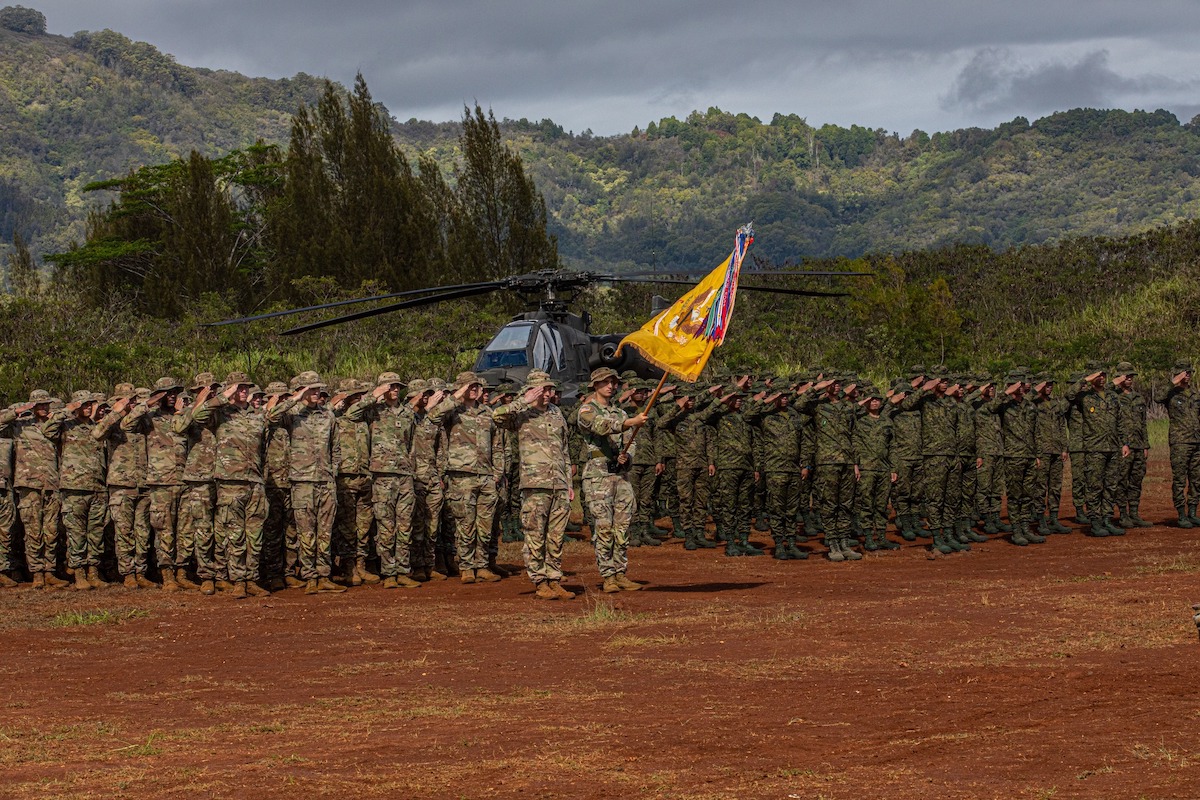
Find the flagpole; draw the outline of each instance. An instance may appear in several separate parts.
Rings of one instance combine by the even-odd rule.
[[[642,414],[648,414],[659,396],[669,374],[665,370],[661,379],[650,397]],[[634,440],[637,436],[643,426],[634,427],[633,433],[623,449],[622,454],[627,453]]]

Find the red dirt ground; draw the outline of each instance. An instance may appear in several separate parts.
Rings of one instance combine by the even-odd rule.
[[[411,591],[368,589],[311,598],[296,590],[247,601],[111,589],[90,593],[0,592],[0,797],[198,797],[854,798],[1200,798],[1200,705],[1191,683],[1200,649],[1189,606],[1200,597],[1200,532],[1158,526],[1119,538],[1091,539],[1076,532],[1027,549],[996,540],[959,555],[931,558],[920,545],[846,564],[723,558],[718,551],[685,552],[677,539],[663,547],[632,549],[630,576],[649,583],[643,592],[601,595],[589,547],[574,542],[567,552],[568,584],[587,593],[571,603],[537,603],[523,576],[492,585],[437,584]],[[1162,463],[1153,463],[1143,514],[1158,521],[1172,516]],[[61,615],[71,611],[109,611],[109,622],[83,625]],[[501,561],[520,562],[515,547]]]

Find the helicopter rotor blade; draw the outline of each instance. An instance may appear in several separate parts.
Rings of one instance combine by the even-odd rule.
[[[849,295],[845,292],[825,292],[812,290],[744,285],[739,284],[738,290],[754,291],[801,296],[824,297],[842,297]],[[658,283],[665,284],[694,286],[696,281],[679,279],[617,278],[612,282],[625,283],[654,284]]]
[[[394,293],[345,300],[299,308],[290,309],[258,315],[201,324],[201,327],[211,327],[250,322],[313,311],[322,310],[349,305],[380,300],[385,300],[425,293],[451,291],[487,286],[494,286],[495,282],[465,284],[429,287]]]
[[[772,277],[779,276],[808,277],[858,277],[871,276],[875,273],[852,271],[810,271],[788,270],[765,270],[743,269],[740,274],[746,276]],[[613,274],[612,277],[620,278],[629,277],[647,277],[659,275],[666,276],[685,276],[694,275],[698,277],[708,274],[712,270],[671,270],[646,270]],[[607,280],[610,275],[594,275],[595,280]]]
[[[342,323],[363,319],[399,310],[417,307],[454,299],[460,299],[485,294],[505,287],[505,283],[493,281],[485,284],[476,284],[453,291],[443,292],[435,295],[399,302],[338,317],[295,327],[282,332],[282,335],[294,335],[319,329]]]

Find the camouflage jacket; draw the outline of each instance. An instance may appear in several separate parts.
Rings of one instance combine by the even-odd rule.
[[[815,431],[812,465],[831,464],[852,464],[856,462],[853,440],[853,431],[859,409],[853,402],[847,400],[831,401],[825,395],[807,396],[798,403],[798,408],[812,416]]]
[[[1143,450],[1149,448],[1149,442],[1147,425],[1148,413],[1147,401],[1142,394],[1133,390],[1117,393],[1120,408],[1119,427],[1119,444],[1127,446],[1133,450]]]
[[[289,431],[283,421],[268,423],[266,434],[264,477],[266,486],[276,488],[290,488],[289,467],[290,436]]]
[[[953,398],[937,395],[933,392],[920,391],[910,395],[900,404],[902,408],[911,403],[909,407],[919,410],[921,415],[921,431],[922,453],[926,456],[951,456],[958,455],[958,435],[957,430],[958,416],[957,405]]]
[[[1190,386],[1183,388],[1172,385],[1168,390],[1164,399],[1164,404],[1167,410],[1169,422],[1168,433],[1169,444],[1200,443],[1200,395]]]
[[[905,401],[899,404],[887,403],[888,415],[893,420],[893,453],[896,461],[920,461],[923,456],[921,412],[911,404],[905,403],[917,395],[915,391],[906,395]]]
[[[976,412],[972,405],[965,399],[954,401],[956,445],[955,453],[961,457],[974,459],[976,452]]]
[[[492,409],[479,403],[470,408],[450,395],[432,409],[427,416],[433,425],[445,427],[447,434],[447,468],[450,473],[464,473],[480,475],[491,475],[497,479],[505,472],[506,458],[498,438],[493,436]]]
[[[656,414],[651,412],[646,423],[637,434],[636,442],[638,446],[632,454],[631,463],[638,466],[652,466],[657,464],[660,460],[657,455],[657,445],[658,433],[656,425]],[[629,404],[622,407],[628,417],[634,416],[641,412],[643,406],[636,404]]]
[[[664,425],[669,426],[675,439],[675,452],[677,469],[683,470],[692,469],[704,469],[713,464],[715,431],[712,426],[707,424],[696,408],[690,411],[682,411],[677,415],[664,420]]]
[[[578,428],[581,438],[581,456],[585,462],[580,476],[584,479],[601,477],[611,473],[610,464],[615,464],[626,440],[632,436],[632,429],[623,432],[622,428],[627,417],[624,411],[614,403],[604,406],[591,397],[581,402],[578,411]],[[635,441],[630,448],[631,457],[636,451],[637,444]]]
[[[176,414],[157,407],[152,409],[143,404],[130,411],[128,419],[130,425],[139,433],[145,436],[147,452],[146,484],[154,486],[168,486],[181,485],[187,461],[188,440],[186,435],[175,430],[174,419]]]
[[[13,477],[13,461],[15,445],[10,431],[0,431],[0,490],[7,490],[12,487]],[[7,426],[0,426],[1,429]]]
[[[447,467],[447,436],[444,428],[433,424],[426,413],[417,414],[411,452],[412,465],[415,478],[427,487],[443,480]]]
[[[1064,452],[1068,452],[1068,442],[1066,420],[1067,404],[1063,399],[1053,397],[1048,400],[1035,400],[1033,403],[1038,413],[1037,428],[1037,450],[1039,454],[1060,456]]]
[[[1027,396],[1019,402],[1007,395],[1000,395],[990,403],[999,416],[1003,429],[1005,457],[1020,459],[1033,459],[1041,457],[1037,445],[1037,435],[1038,415],[1037,410]]]
[[[11,411],[0,412],[0,424],[6,427],[11,424],[15,446],[14,487],[50,491],[59,489],[59,467],[57,447],[65,417],[56,413],[40,423],[32,415],[18,419]]]
[[[654,412],[656,439],[656,453],[659,463],[677,456],[677,444],[675,427],[671,425],[671,422],[685,413],[674,401],[660,401],[656,406]]]
[[[1068,390],[1065,399],[1079,407],[1082,452],[1114,452],[1120,449],[1118,431],[1120,404],[1115,391],[1110,388],[1100,392],[1084,384]]]
[[[130,420],[132,409],[127,408],[124,413],[113,412],[100,421],[92,430],[92,435],[98,440],[108,442],[108,453],[107,486],[121,488],[143,488],[146,484],[147,459],[145,434],[139,431],[137,418]]]
[[[992,400],[985,400],[980,396],[973,396],[972,404],[975,408],[975,431],[976,441],[975,454],[980,457],[997,457],[1004,455],[1004,443],[1002,426],[997,407]]]
[[[372,473],[410,475],[414,474],[410,455],[415,429],[415,419],[410,407],[403,403],[390,406],[370,394],[348,408],[343,417],[352,422],[364,422],[369,426],[370,440],[370,469]]]
[[[762,405],[752,400],[744,400],[742,409],[738,411],[733,410],[728,403],[715,402],[704,414],[705,422],[715,427],[714,448],[715,454],[713,462],[718,469],[730,469],[752,471],[756,469],[754,454],[754,431],[750,423],[757,421],[765,410]]]
[[[207,424],[212,412],[204,411],[199,420],[196,415],[202,410],[195,405],[186,409],[172,419],[172,427],[175,432],[186,435],[188,443],[183,479],[186,483],[207,483],[213,481],[216,456],[216,439],[214,429]]]
[[[96,424],[88,420],[80,420],[72,415],[64,418],[60,434],[59,483],[60,489],[76,491],[100,492],[105,489],[106,466],[105,459],[106,454],[104,444],[96,440],[91,434]]]
[[[520,489],[538,489],[567,490],[570,482],[568,438],[566,421],[558,407],[553,405],[544,410],[537,409],[525,401],[523,397],[518,397],[514,402],[499,407],[492,413],[495,426],[515,433],[518,445]]]
[[[338,440],[339,460],[336,466],[337,475],[356,476],[369,476],[371,472],[370,466],[371,448],[370,425],[365,419],[351,419],[345,414],[346,408],[340,413],[336,413],[336,423],[335,434]]]
[[[876,417],[864,413],[856,419],[852,435],[854,451],[860,471],[892,473],[894,469],[892,454],[894,427],[894,421],[888,416],[881,414]]]
[[[771,473],[800,473],[802,466],[802,448],[803,432],[801,418],[790,408],[781,408],[769,407],[764,415],[758,420],[756,434],[760,447],[761,458],[759,464],[761,471]]]
[[[288,475],[290,483],[333,483],[341,457],[339,443],[335,431],[337,421],[333,413],[328,407],[320,405],[311,408],[299,400],[281,402],[271,411],[282,416],[281,423],[289,432]]]
[[[266,428],[269,422],[275,422],[282,418],[284,406],[276,406],[272,411],[264,413],[249,407],[241,408],[227,400],[224,396],[219,395],[210,399],[192,415],[195,422],[212,426],[215,433],[215,456],[213,476],[218,481],[254,483],[264,483],[263,470]]]

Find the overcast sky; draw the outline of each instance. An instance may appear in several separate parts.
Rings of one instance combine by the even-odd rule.
[[[747,0],[524,0],[326,0],[22,0],[46,14],[52,34],[109,28],[155,45],[184,64],[278,78],[306,72],[349,84],[361,70],[373,94],[399,119],[457,120],[464,104],[477,101],[501,118],[550,118],[569,130],[611,134],[713,105],[769,120],[775,112],[799,114],[813,124],[858,124],[906,134],[917,128],[930,132],[971,126],[990,127],[1019,115],[1032,119],[1072,107],[1169,109],[1186,122],[1200,111],[1200,2],[1189,0]]]

